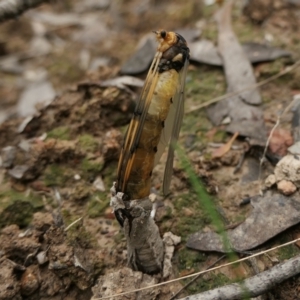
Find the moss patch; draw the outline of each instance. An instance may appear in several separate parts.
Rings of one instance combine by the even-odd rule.
[[[89,201],[88,206],[87,212],[90,217],[93,218],[99,217],[99,216],[103,215],[104,211],[109,205],[109,197],[107,197],[107,193],[99,192],[95,192],[97,193],[94,193]]]
[[[208,101],[215,97],[222,95],[225,91],[225,79],[221,69],[212,67],[204,66],[199,66],[200,70],[193,70],[189,71],[188,76],[188,80],[186,84],[186,102],[185,109],[188,110],[192,107]],[[204,139],[207,132],[212,126],[210,122],[207,117],[205,110],[199,110],[185,115],[183,119],[183,124],[180,132],[185,132],[190,133],[192,128],[196,129],[194,132],[200,140]]]
[[[103,163],[102,160],[90,159],[86,157],[81,161],[80,169],[85,173],[90,173],[95,174],[100,173],[103,167]]]
[[[214,288],[224,286],[224,285],[232,283],[232,282],[228,277],[223,274],[219,273],[218,274],[210,273],[209,272],[209,276],[206,277],[204,281],[203,278],[197,282],[197,286],[191,287],[191,293],[194,289],[195,292],[196,290],[199,292],[210,290]]]
[[[116,182],[117,172],[117,161],[114,161],[112,162],[102,170],[101,174],[102,174],[105,187],[110,188],[112,185],[115,180]]]
[[[4,209],[9,205],[10,205],[14,202],[19,200],[23,200],[26,202],[30,202],[30,204],[35,208],[33,209],[38,209],[42,208],[44,204],[43,205],[42,197],[38,194],[32,192],[32,193],[26,197],[24,193],[18,192],[12,189],[8,189],[8,190],[0,192],[0,209]]]
[[[47,134],[47,138],[53,138],[63,140],[69,140],[70,138],[70,128],[66,126],[60,126],[53,129],[49,132]]]
[[[67,238],[68,242],[72,245],[78,245],[84,249],[89,249],[94,248],[94,250],[97,246],[97,242],[95,238],[91,233],[87,231],[83,223],[82,219],[75,224],[70,227],[67,231]],[[65,212],[63,213],[64,217],[64,221],[67,227],[79,218],[79,216],[70,216],[69,214],[65,214]]]
[[[12,204],[6,207],[2,212],[0,216],[0,228],[4,227],[8,225],[15,224],[22,228],[28,226],[31,222],[34,211],[34,207],[31,203],[27,201],[17,200]]]
[[[70,53],[74,54],[73,51],[67,52],[69,51],[65,51],[65,54],[60,53],[55,57],[53,57],[51,61],[47,61],[48,64],[47,69],[48,70],[50,75],[51,81],[58,85],[62,82],[75,82],[83,77],[84,72],[79,68],[78,64],[74,63],[74,62],[70,56],[69,52]],[[53,64],[54,59],[55,60],[55,64]]]
[[[185,272],[187,270],[191,270],[194,272],[200,271],[203,267],[203,262],[205,262],[207,258],[205,254],[201,252],[196,251],[184,248],[179,250],[177,258],[177,263],[178,267],[181,272]],[[200,278],[193,284],[188,287],[187,290],[189,294],[194,294],[206,291],[232,282],[230,279],[223,274],[219,273],[217,274],[213,273],[209,273]],[[183,284],[187,284],[191,280],[189,279],[183,280]]]
[[[225,78],[222,69],[214,67],[202,65],[197,70],[193,70],[189,71],[188,76],[188,80],[186,84],[186,91],[189,104],[192,100],[193,104],[199,104],[207,101],[214,97],[222,95],[225,91],[226,86],[225,82]]]
[[[199,269],[200,265],[199,263],[201,263],[205,261],[207,257],[206,256],[203,252],[200,252],[192,250],[186,248],[182,248],[178,253],[179,270],[194,269]]]
[[[67,175],[66,173],[66,169],[62,166],[55,164],[51,164],[53,165],[48,165],[44,172],[44,182],[46,186],[63,186],[65,185],[67,180],[69,179],[71,175]]]
[[[16,224],[21,227],[25,227],[29,225],[32,219],[33,213],[43,208],[44,204],[40,195],[33,193],[32,192],[29,196],[25,196],[25,194],[10,189],[6,191],[0,192],[0,228],[12,224]]]
[[[42,209],[44,207],[44,203],[41,196],[39,194],[32,192],[28,195],[25,195],[25,193],[15,191],[15,190],[8,188],[9,189],[0,192],[0,228],[4,227],[8,225],[15,224],[22,228],[28,226],[32,220],[32,217],[35,212]]]
[[[203,36],[203,38],[210,40],[216,43],[217,42],[218,34],[217,26],[215,22],[210,22],[204,29],[202,34]]]
[[[187,239],[189,234],[194,233],[202,229],[206,224],[211,222],[208,217],[206,217],[202,210],[201,204],[197,196],[193,193],[182,193],[172,200],[177,213],[178,213],[179,211],[180,215],[176,216],[176,220],[173,224],[171,231],[175,234],[181,236],[184,242]]]
[[[85,182],[82,181],[76,184],[74,190],[73,188],[72,197],[71,195],[72,200],[77,201],[83,201],[89,199],[89,198],[91,194],[91,186]]]
[[[299,251],[297,247],[294,245],[289,245],[284,247],[278,249],[279,260],[280,259],[281,261],[289,259],[297,255],[299,255]]]
[[[88,134],[83,134],[78,138],[79,144],[79,146],[85,150],[85,151],[90,152],[94,152],[98,144],[97,140],[95,140],[95,139],[92,135]]]

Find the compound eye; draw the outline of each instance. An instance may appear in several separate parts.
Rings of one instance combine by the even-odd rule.
[[[165,38],[167,33],[165,32],[167,31],[161,31],[161,33],[160,34],[163,39]]]

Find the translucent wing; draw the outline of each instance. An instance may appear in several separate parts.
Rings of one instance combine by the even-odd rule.
[[[126,194],[128,199],[141,199],[149,194],[151,182],[150,181],[153,167],[158,161],[162,154],[165,147],[171,142],[175,142],[178,138],[183,112],[183,103],[184,85],[189,56],[189,50],[183,37],[176,33],[163,31],[155,31],[159,46],[149,71],[140,97],[135,111],[127,132],[124,145],[119,160],[117,190]],[[166,185],[170,181],[169,177],[172,172],[172,162],[174,154],[174,150],[170,148],[165,178]]]
[[[183,68],[180,73],[178,88],[173,98],[173,103],[171,107],[167,118],[165,124],[158,147],[158,151],[155,157],[155,165],[157,164],[166,146],[169,144],[168,154],[164,173],[163,186],[163,193],[164,195],[168,194],[173,171],[174,147],[178,139],[179,134],[182,122],[184,111],[184,93],[186,77],[189,62],[186,60]]]
[[[126,134],[125,139],[124,145],[121,151],[118,167],[117,176],[118,180],[117,185],[117,191],[125,191],[126,184],[130,175],[134,158],[136,147],[139,141],[143,128],[145,120],[158,79],[158,73],[157,69],[162,53],[157,51],[149,70],[145,82],[132,119]]]

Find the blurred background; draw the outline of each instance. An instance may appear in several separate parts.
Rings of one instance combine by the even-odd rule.
[[[227,80],[217,46],[219,32],[214,16],[224,1],[210,0],[122,0],[67,0],[45,3],[13,19],[0,23],[0,245],[0,299],[90,299],[93,287],[100,276],[122,268],[126,265],[126,240],[109,206],[111,185],[116,179],[117,162],[126,129],[156,47],[152,31],[162,29],[181,33],[191,48],[191,61],[186,80],[186,112],[203,103],[226,93]],[[185,114],[179,141],[200,180],[209,194],[225,226],[233,228],[245,220],[253,210],[249,199],[259,194],[262,182],[257,180],[260,166],[258,156],[247,150],[254,145],[244,145],[246,135],[235,141],[235,145],[227,144],[230,137],[223,124],[213,124],[204,109]],[[259,82],[283,71],[300,59],[300,8],[298,0],[245,0],[235,2],[232,12],[232,28],[252,63],[255,80]],[[200,198],[192,188],[187,175],[179,160],[175,158],[174,173],[171,186],[172,194],[165,198],[159,195],[156,219],[161,234],[170,231],[182,238],[173,257],[174,277],[184,276],[209,267],[221,254],[193,251],[186,247],[188,236],[200,230],[207,231],[215,227]],[[278,116],[300,92],[300,74],[299,67],[259,88],[263,104],[255,106],[260,112],[261,120],[252,119],[253,124],[263,124],[268,134],[276,123]],[[245,262],[236,267],[224,269],[208,274],[184,292],[191,294],[251,276],[258,270]],[[293,144],[292,129],[293,114],[290,109],[281,119],[280,127],[269,144],[276,162],[287,154],[287,148]],[[292,245],[271,254],[271,259],[263,257],[257,261],[258,269],[262,271],[299,253],[299,246]],[[300,277],[296,277],[276,288],[268,299],[294,300],[299,293]],[[300,236],[300,229],[295,226],[287,233],[282,233],[267,246],[274,246]],[[159,191],[166,156],[153,173],[153,186]],[[162,290],[161,299],[169,299],[184,283],[175,283]],[[260,232],[268,232],[270,210],[256,218],[267,222]],[[244,155],[250,160],[237,173],[236,168]],[[269,176],[275,168],[269,161],[264,170]],[[225,145],[228,152],[214,153]],[[253,144],[261,151],[266,144]],[[228,40],[226,50],[230,51],[231,44]],[[14,289],[6,289],[8,281]],[[70,231],[63,229],[72,224]],[[242,200],[247,200],[245,205],[240,205]],[[252,234],[259,239],[256,231]]]

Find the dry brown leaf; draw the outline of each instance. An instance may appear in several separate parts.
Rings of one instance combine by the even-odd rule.
[[[230,149],[233,143],[238,136],[239,134],[237,131],[228,142],[219,148],[212,152],[212,158],[219,158],[226,154]]]

